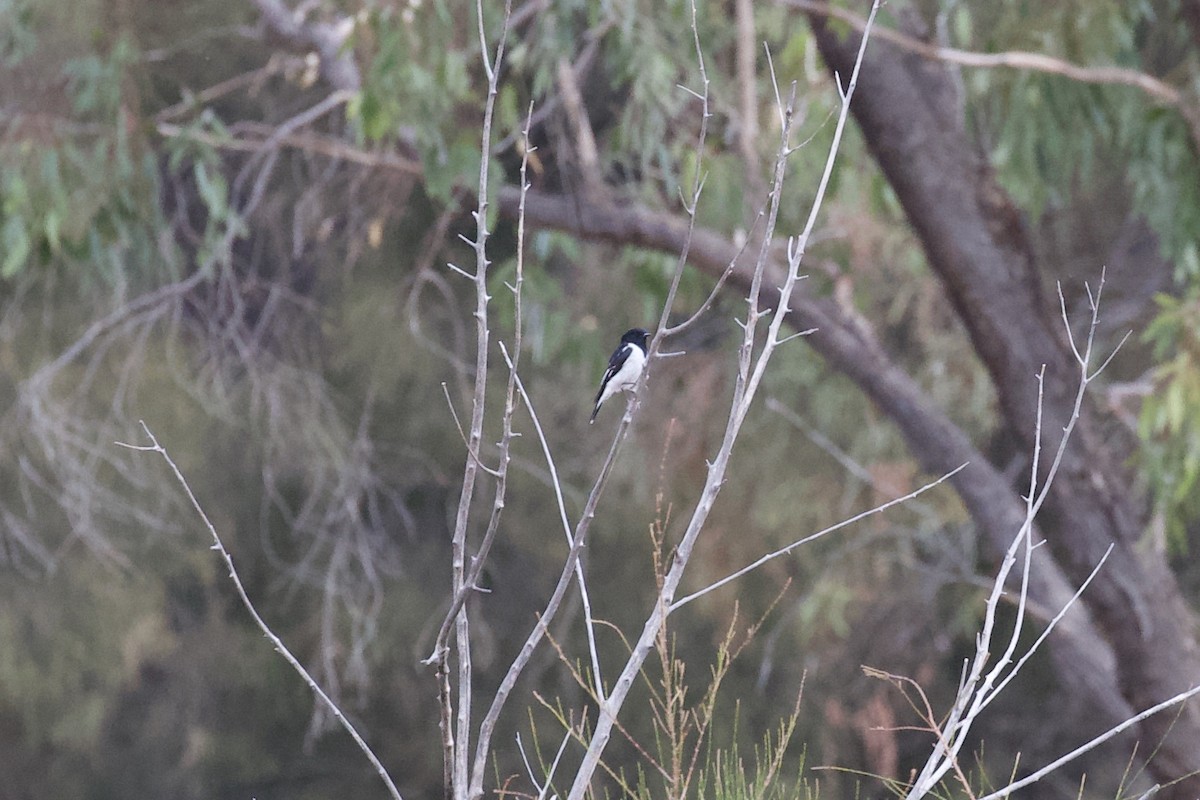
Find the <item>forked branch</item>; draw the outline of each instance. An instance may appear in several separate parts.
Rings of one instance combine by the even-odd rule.
[[[982,628],[977,636],[975,655],[967,662],[954,704],[937,734],[933,751],[905,797],[911,800],[922,798],[931,793],[949,770],[959,771],[959,756],[968,734],[977,718],[1011,682],[1076,602],[1107,559],[1111,547],[1094,567],[1088,578],[1050,621],[1032,645],[1017,659],[1016,654],[1026,620],[1029,585],[1035,540],[1035,520],[1048,495],[1061,465],[1072,434],[1081,415],[1087,387],[1111,360],[1112,354],[1093,372],[1091,364],[1104,280],[1104,272],[1094,295],[1088,286],[1091,315],[1082,351],[1072,335],[1060,285],[1059,294],[1063,320],[1079,370],[1078,386],[1071,414],[1050,464],[1043,477],[1041,470],[1042,420],[1044,370],[1037,376],[1038,394],[1034,446],[1024,520],[1004,555],[987,600]],[[1020,568],[1016,575],[1019,586],[1015,622],[998,657],[992,652],[997,609],[1019,559]],[[1132,723],[1124,723],[1109,733],[1110,737]],[[1091,747],[1076,751],[1075,755],[1081,754]]]

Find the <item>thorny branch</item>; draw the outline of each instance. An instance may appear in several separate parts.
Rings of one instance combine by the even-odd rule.
[[[481,159],[478,183],[477,207],[473,213],[476,223],[475,241],[471,242],[475,253],[474,281],[476,300],[476,352],[472,412],[467,444],[468,451],[452,541],[452,606],[440,633],[431,658],[437,672],[447,798],[465,798],[468,793],[472,708],[472,681],[471,644],[466,593],[475,590],[474,584],[494,537],[504,503],[505,478],[498,477],[491,521],[472,566],[468,569],[467,556],[470,513],[479,464],[474,454],[479,453],[483,434],[490,335],[488,324],[488,271],[487,182],[489,173],[493,116],[511,12],[511,0],[506,0],[502,28],[494,59],[488,59],[482,1],[477,4],[477,23],[488,82],[482,127]],[[509,378],[499,474],[506,477],[514,395],[514,378]],[[457,667],[457,697],[451,695],[448,637],[452,618],[455,638],[455,659]],[[457,717],[453,711],[457,699]]]

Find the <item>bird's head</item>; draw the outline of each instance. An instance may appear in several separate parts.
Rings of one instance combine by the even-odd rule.
[[[649,332],[641,328],[634,328],[625,332],[621,339],[622,344],[635,344],[643,350],[647,348]]]

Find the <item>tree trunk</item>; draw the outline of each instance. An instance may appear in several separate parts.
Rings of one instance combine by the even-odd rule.
[[[997,390],[1001,408],[1011,434],[1028,447],[1032,444],[1037,394],[1035,375],[1046,365],[1045,427],[1046,443],[1052,453],[1071,413],[1078,368],[1041,293],[1036,261],[1019,213],[963,131],[950,77],[944,66],[901,51],[878,39],[868,48],[852,110],[870,148],[896,194]],[[1200,682],[1200,660],[1193,631],[1195,621],[1162,554],[1137,545],[1145,526],[1146,505],[1120,463],[1127,453],[1106,438],[1096,408],[1088,401],[1047,505],[1052,523],[1044,526],[1053,551],[1074,583],[1082,582],[1110,544],[1116,544],[1112,555],[1084,597],[1114,648],[1121,693],[1134,708],[1149,707]],[[1200,707],[1189,705],[1177,716],[1170,712],[1148,719],[1142,726],[1144,748],[1157,748],[1150,768],[1160,782],[1182,779],[1168,790],[1167,797],[1200,797],[1200,775],[1184,776],[1200,771]],[[830,69],[848,75],[858,44],[856,33],[841,41],[820,18],[812,18],[818,44]]]

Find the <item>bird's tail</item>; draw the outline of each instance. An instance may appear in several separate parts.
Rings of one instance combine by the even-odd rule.
[[[595,406],[590,418],[589,424],[593,424],[597,416],[600,406],[599,402]]]

